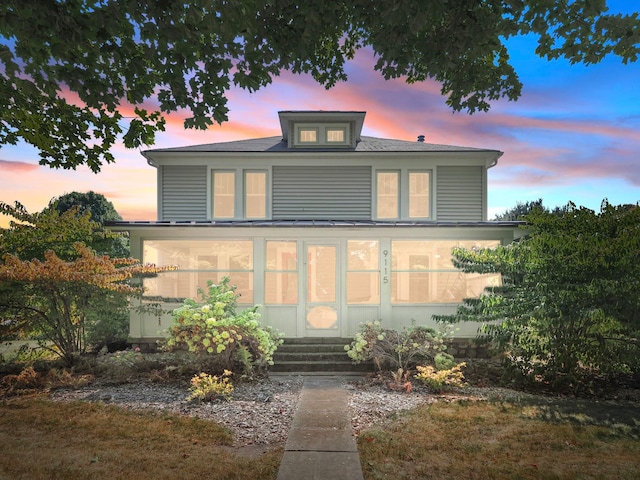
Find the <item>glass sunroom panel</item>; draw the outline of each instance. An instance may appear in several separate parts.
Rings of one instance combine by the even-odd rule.
[[[235,218],[235,172],[213,172],[213,218]]]
[[[379,258],[379,242],[376,240],[349,240],[347,243],[348,270],[378,270]]]
[[[376,216],[380,219],[394,219],[399,217],[399,176],[398,172],[377,172],[376,188],[377,192],[377,209]]]
[[[470,250],[485,248],[495,248],[502,243],[498,240],[447,240],[443,241],[433,241],[429,242],[429,249],[432,253],[432,264],[434,269],[454,269],[452,251],[454,247],[461,247]]]
[[[426,218],[430,217],[430,204],[429,200],[430,190],[430,176],[429,172],[409,172],[409,218]]]
[[[279,305],[294,305],[298,303],[298,272],[265,272],[265,303]]]
[[[434,267],[429,267],[434,263],[430,260],[433,254],[433,242],[429,241],[413,240],[392,241],[392,270],[425,270]]]
[[[461,303],[467,298],[478,298],[487,286],[500,286],[500,275],[496,274],[485,275],[475,274],[466,274],[462,272],[456,271],[454,272],[428,272],[424,273],[408,272],[397,272],[392,275],[392,302],[397,304],[408,303],[423,303],[444,304]]]
[[[293,241],[266,241],[265,278],[265,304],[288,305],[298,303],[298,283],[297,260],[297,242]]]
[[[501,243],[497,240],[446,240],[438,241],[416,240],[392,241],[391,302],[397,304],[422,303],[453,304],[462,302],[466,298],[477,298],[487,286],[497,286],[501,284],[501,278],[499,274],[482,275],[478,274],[466,274],[453,267],[451,251],[456,246],[462,246],[468,249],[488,247],[495,247]]]
[[[236,292],[241,295],[237,303],[248,304],[253,303],[253,240],[221,240],[217,241],[201,240],[146,240],[143,244],[143,261],[160,265],[176,265],[177,271],[161,273],[156,278],[144,279],[145,296],[159,296],[167,298],[198,298],[197,289],[199,287],[206,291],[208,279],[218,284],[224,276],[229,276],[231,285],[237,286]]]
[[[332,303],[336,301],[337,290],[336,279],[336,268],[337,248],[333,246],[313,245],[308,247],[307,270],[307,301],[313,303],[318,303],[323,302]]]
[[[429,278],[430,274],[427,272],[392,272],[391,277],[391,303],[395,304],[430,303],[429,286]]]
[[[376,304],[380,303],[380,272],[346,272],[346,284],[347,304],[353,305]]]
[[[245,172],[245,218],[266,218],[266,181],[267,177],[266,172]]]
[[[266,241],[266,270],[274,270],[297,271],[297,242],[293,241]]]
[[[379,246],[378,240],[349,240],[347,243],[347,262],[346,285],[347,304],[380,304],[380,299]]]

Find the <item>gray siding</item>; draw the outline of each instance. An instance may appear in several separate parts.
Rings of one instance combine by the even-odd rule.
[[[162,216],[161,220],[207,220],[207,166],[175,166],[160,166],[160,176]]]
[[[352,166],[334,167],[312,166],[290,166],[284,167],[274,166],[273,171],[272,211],[273,219],[358,219],[367,220],[371,218],[371,168],[367,166]]]
[[[437,168],[437,186],[436,193],[437,221],[482,221],[484,209],[483,180],[483,168],[467,166],[462,167],[442,166]]]

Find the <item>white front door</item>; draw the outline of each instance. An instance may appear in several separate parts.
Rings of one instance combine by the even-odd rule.
[[[339,307],[339,249],[337,244],[307,242],[305,246],[306,289],[304,310],[305,314],[305,324],[306,336],[319,337],[341,336],[340,314]]]

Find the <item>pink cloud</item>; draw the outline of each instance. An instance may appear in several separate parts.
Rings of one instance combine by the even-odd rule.
[[[3,160],[0,159],[0,170],[5,171],[11,173],[21,173],[34,171],[39,169],[41,167],[35,164],[24,162],[19,161]]]

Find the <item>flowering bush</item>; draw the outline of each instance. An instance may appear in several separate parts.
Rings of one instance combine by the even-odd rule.
[[[228,399],[233,392],[234,387],[229,378],[232,374],[230,370],[225,370],[221,376],[213,376],[203,372],[192,377],[190,390],[191,394],[188,400],[211,401],[222,399]]]
[[[466,366],[465,361],[445,370],[439,370],[432,366],[417,366],[416,368],[418,372],[415,376],[416,379],[420,380],[434,391],[439,393],[448,387],[457,387],[461,386],[464,380],[464,376],[461,369]]]
[[[203,298],[202,304],[190,299],[185,300],[184,305],[172,311],[173,323],[168,330],[168,337],[165,344],[166,350],[185,349],[198,354],[206,354],[214,356],[225,369],[232,370],[239,363],[247,375],[252,374],[255,368],[265,368],[273,363],[273,355],[277,348],[283,341],[280,334],[270,327],[260,325],[257,305],[237,314],[235,310],[238,296],[235,292],[235,287],[229,286],[229,278],[225,277],[218,285],[209,281],[207,294],[199,290]]]

